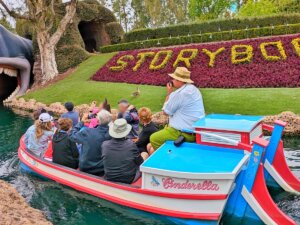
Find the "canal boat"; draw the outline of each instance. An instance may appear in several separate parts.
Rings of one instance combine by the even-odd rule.
[[[262,122],[263,116],[257,116],[233,115],[221,114],[211,114],[196,122],[194,125],[195,130],[190,132],[196,133],[197,143],[201,144],[234,148],[244,150],[249,145],[253,144],[253,139],[257,137],[261,137],[269,140],[267,148],[262,160],[264,168],[265,177],[268,187],[284,189],[284,191],[299,195],[300,193],[300,181],[293,173],[288,166],[284,154],[282,136],[285,127],[288,123],[278,120],[274,121],[274,126],[267,125]],[[271,134],[271,136],[264,136],[264,130]],[[251,147],[246,150],[251,151]]]
[[[239,218],[246,218],[250,220],[267,224],[280,224],[291,225],[296,223],[281,211],[273,201],[266,187],[264,163],[272,138],[266,141],[260,134],[253,138],[247,143],[238,140],[234,140],[230,137],[202,130],[202,122],[198,121],[195,125],[195,130],[188,132],[196,132],[198,143],[185,143],[176,147],[172,141],[168,141],[141,165],[142,177],[136,182],[130,185],[107,181],[103,178],[92,175],[56,164],[36,156],[26,148],[23,137],[21,138],[18,153],[23,169],[53,180],[82,192],[128,207],[164,216],[179,224],[219,224],[224,214]],[[226,147],[223,143],[215,144],[208,142],[203,144],[203,136],[199,135],[206,135],[213,139],[216,138],[220,141],[226,141]]]

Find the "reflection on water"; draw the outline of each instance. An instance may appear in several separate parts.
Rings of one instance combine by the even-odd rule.
[[[20,113],[16,114],[11,111],[0,106],[0,178],[8,181],[15,186],[19,193],[21,193],[33,207],[40,209],[46,213],[48,219],[52,221],[55,225],[125,225],[139,225],[143,224],[150,225],[168,225],[173,224],[162,217],[157,216],[117,205],[76,191],[51,181],[44,181],[36,177],[20,172],[19,161],[17,155],[18,142],[20,137],[26,130],[31,125],[32,121],[28,116]],[[282,210],[299,223],[300,223],[300,196],[296,196],[284,193],[274,192],[274,199]],[[300,138],[289,138],[285,140],[285,152],[289,165],[298,177],[300,177]],[[240,220],[233,223],[236,224],[243,224]],[[223,224],[233,224],[224,222]]]

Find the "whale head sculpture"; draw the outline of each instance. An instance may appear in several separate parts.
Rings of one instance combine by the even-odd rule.
[[[0,89],[0,101],[9,101],[16,97],[24,95],[29,87],[32,73],[32,68],[34,59],[33,55],[32,46],[32,42],[29,40],[12,33],[0,24]]]

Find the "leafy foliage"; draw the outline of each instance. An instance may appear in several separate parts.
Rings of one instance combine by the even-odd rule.
[[[276,35],[288,34],[292,34],[299,33],[300,24],[292,24],[288,26],[284,25],[280,25],[272,27],[264,27],[239,30],[225,31],[208,33],[191,35],[156,39],[152,39],[143,41],[138,41],[105,46],[100,48],[100,52],[104,53],[129,50],[146,48],[167,46],[187,44],[196,43],[200,43],[217,41],[236,40],[250,38],[269,36]]]
[[[225,31],[236,30],[240,30],[248,28],[252,28],[263,27],[274,25],[274,26],[278,25],[300,23],[300,14],[278,14],[278,15],[259,17],[242,18],[224,19],[212,20],[208,21],[191,23],[187,24],[182,24],[171,26],[164,27],[153,29],[148,28],[146,29],[142,29],[134,30],[125,34],[124,41],[125,42],[144,41],[148,39],[154,39],[172,37],[189,35],[195,34]]]
[[[271,15],[279,12],[279,10],[276,4],[271,0],[262,0],[258,1],[247,1],[247,3],[242,6],[238,13],[238,16],[243,17],[255,16],[266,15]]]
[[[189,17],[193,20],[199,19],[200,20],[204,20],[215,19],[221,17],[225,12],[229,10],[231,6],[234,2],[233,0],[216,0],[218,1],[212,0],[190,0],[188,10],[189,8]]]

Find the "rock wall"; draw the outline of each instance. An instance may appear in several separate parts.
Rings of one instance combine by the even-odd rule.
[[[66,111],[62,103],[58,102],[47,105],[37,101],[33,99],[26,101],[22,98],[12,100],[14,101],[4,104],[7,106],[12,108],[19,109],[27,111],[33,111],[39,108],[44,108],[49,111],[53,111],[55,115],[60,115]],[[287,135],[300,135],[300,114],[296,114],[290,111],[286,111],[276,115],[269,115],[264,117],[263,122],[269,125],[274,125],[274,120],[281,120],[288,123],[285,128],[284,133]],[[152,121],[156,124],[162,129],[168,122],[168,117],[162,112],[158,112],[153,115]],[[90,106],[87,104],[83,104],[75,107],[76,110],[82,115],[89,112]]]
[[[46,220],[46,219],[42,212],[29,206],[26,202],[24,198],[9,184],[1,180],[0,181],[0,224],[3,225],[49,225],[53,224]]]

